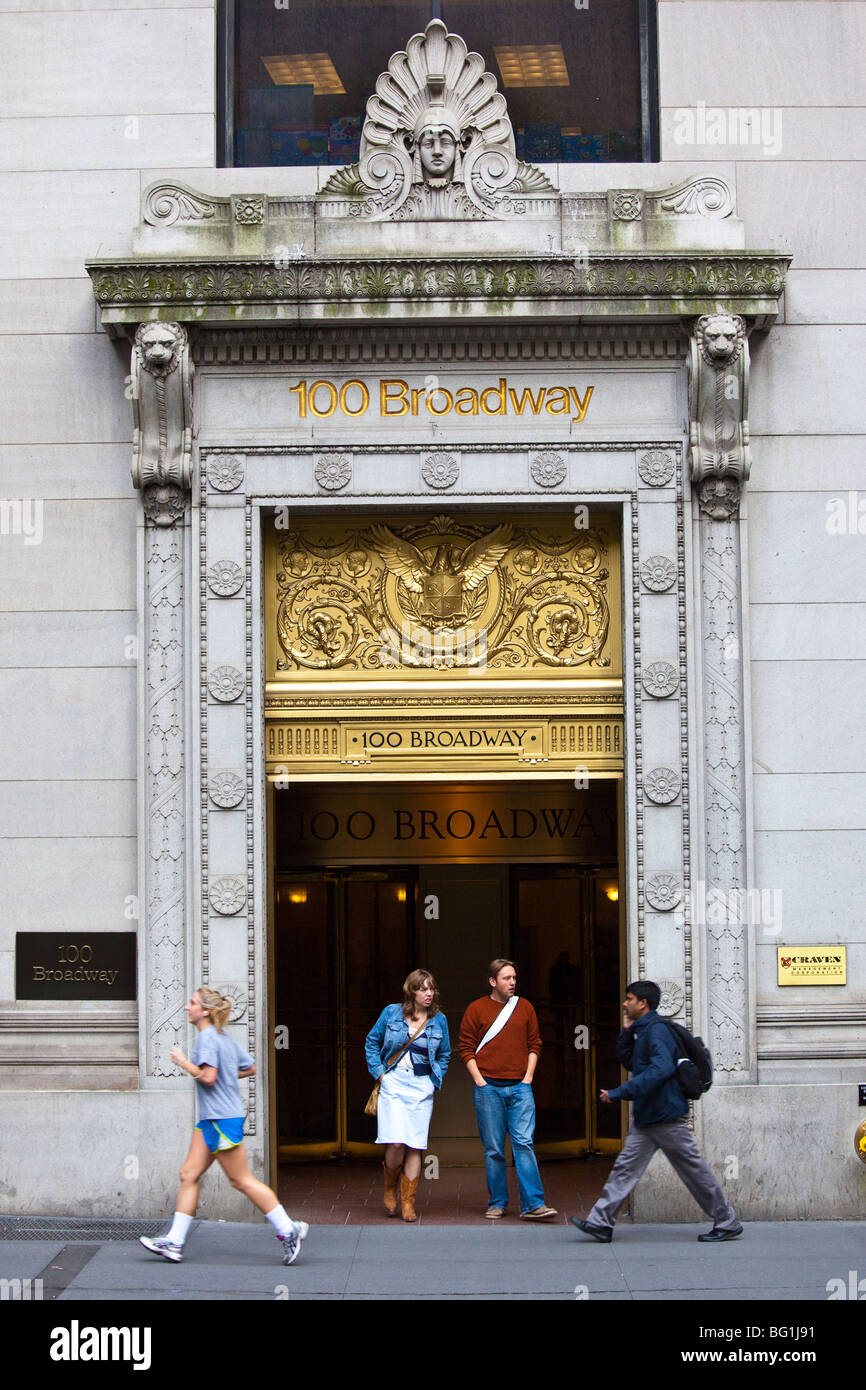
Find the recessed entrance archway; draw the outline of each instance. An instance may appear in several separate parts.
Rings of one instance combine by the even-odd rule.
[[[420,963],[436,974],[455,1049],[450,1075],[435,1108],[429,1146],[440,1163],[480,1162],[469,1079],[456,1052],[460,1019],[467,1004],[485,990],[485,967],[498,954],[517,960],[521,992],[531,999],[538,1013],[544,1052],[536,1083],[538,1151],[554,1156],[618,1149],[621,1116],[600,1110],[595,1101],[598,1069],[610,1077],[625,950],[618,865],[620,781],[603,778],[578,791],[571,783],[544,778],[520,782],[420,783],[404,780],[365,790],[314,785],[277,792],[274,812],[273,1015],[275,1024],[273,1127],[281,1159],[344,1154],[372,1156],[376,1125],[362,1111],[370,1087],[363,1041],[383,1005],[397,1000],[402,978]]]

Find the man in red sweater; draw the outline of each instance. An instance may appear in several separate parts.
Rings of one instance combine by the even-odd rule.
[[[534,1148],[535,1106],[531,1084],[542,1046],[536,1011],[526,1000],[516,996],[517,973],[513,961],[498,957],[487,967],[491,993],[471,1003],[464,1013],[459,1034],[458,1050],[474,1082],[474,1101],[479,1132],[484,1148],[489,1201],[485,1215],[493,1220],[505,1216],[509,1199],[504,1151],[506,1133],[510,1136],[517,1177],[522,1220],[548,1220],[558,1213],[546,1204]]]

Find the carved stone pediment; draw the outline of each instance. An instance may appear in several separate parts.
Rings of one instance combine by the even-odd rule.
[[[556,190],[543,172],[516,159],[514,136],[505,101],[479,53],[469,52],[464,41],[437,19],[409,40],[405,51],[393,55],[367,104],[359,163],[338,171],[326,185],[320,197],[324,214],[376,220],[465,220],[549,216],[556,209]]]

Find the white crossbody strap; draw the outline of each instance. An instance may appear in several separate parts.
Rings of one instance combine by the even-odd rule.
[[[484,1035],[475,1050],[476,1056],[485,1045],[498,1035],[500,1031],[504,1028],[515,1009],[518,1002],[518,996],[514,995],[504,1006]]]

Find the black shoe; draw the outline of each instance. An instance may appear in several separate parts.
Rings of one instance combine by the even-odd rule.
[[[733,1229],[721,1229],[714,1227],[708,1232],[700,1234],[697,1238],[700,1242],[708,1243],[710,1242],[714,1243],[736,1239],[743,1233],[743,1227],[740,1225]]]
[[[590,1225],[584,1220],[573,1217],[570,1218],[571,1224],[601,1243],[611,1243],[613,1232],[612,1228]]]

